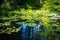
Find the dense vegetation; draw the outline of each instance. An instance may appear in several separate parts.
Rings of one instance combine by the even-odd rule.
[[[50,14],[56,14],[60,15],[60,0],[1,0],[0,3],[0,26],[2,26],[1,29],[2,27],[5,28],[0,30],[1,32],[0,33],[7,33],[18,32],[19,30],[20,29],[13,26],[12,27],[10,22],[12,21],[16,21],[21,20],[19,21],[25,20],[27,20],[23,22],[34,22],[42,20],[43,23],[46,29],[46,32],[45,32],[48,39],[46,40],[55,40],[56,37],[56,40],[59,40],[60,34],[60,30],[59,32],[60,28],[60,20],[59,22],[60,19],[51,19],[48,17],[46,17]],[[16,24],[20,24],[22,22],[15,22]],[[54,35],[55,38],[53,38]],[[10,26],[11,26],[11,27],[10,28]],[[7,30],[8,30],[8,31],[7,32]],[[58,33],[59,33],[59,34],[58,35]],[[50,38],[52,39],[49,39]]]

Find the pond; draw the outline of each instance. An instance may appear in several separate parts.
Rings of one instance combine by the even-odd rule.
[[[35,39],[37,38],[34,36],[38,35],[36,34],[41,32],[39,31],[45,30],[44,25],[42,23],[34,25],[36,26],[34,27],[27,26],[23,23],[24,24],[20,24],[20,31],[21,29],[20,33],[21,31],[21,36],[23,40],[43,40],[45,39],[45,35],[39,36],[40,37],[36,36],[39,38]]]
[[[34,23],[35,24],[34,27],[26,25],[26,23],[21,23],[23,24],[19,24],[20,31],[16,33],[14,32],[10,34],[1,34],[0,37],[1,40],[6,40],[4,39],[9,40],[45,40],[45,35],[43,35],[41,36],[40,34],[42,30],[45,30],[44,25],[42,23],[38,24]],[[30,23],[29,23],[29,24],[33,25]]]

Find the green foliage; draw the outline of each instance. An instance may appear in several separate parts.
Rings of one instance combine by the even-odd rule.
[[[48,10],[55,13],[59,14],[60,12],[60,0],[46,0],[44,6],[43,4],[43,9]]]
[[[21,29],[13,27],[9,28],[11,18],[12,19],[15,21],[16,20],[26,20],[26,22],[35,22],[43,20],[42,21],[45,27],[46,28],[45,33],[48,38],[46,39],[50,40],[51,39],[48,39],[52,37],[52,39],[54,38],[52,36],[48,36],[49,34],[56,35],[58,35],[56,33],[57,31],[60,32],[59,29],[60,31],[60,24],[59,26],[60,22],[59,20],[60,20],[60,19],[55,20],[53,18],[53,20],[47,17],[49,14],[54,13],[59,14],[60,16],[60,0],[41,0],[43,1],[39,0],[27,0],[29,1],[25,0],[4,0],[2,4],[0,6],[0,20],[1,18],[3,22],[3,20],[8,20],[10,21],[5,23],[4,21],[4,23],[0,23],[0,26],[4,26],[6,29],[5,30],[3,29],[0,30],[1,32],[0,33],[9,33],[9,34],[13,32],[17,32]],[[33,23],[28,23],[25,25],[33,27],[36,25]],[[20,24],[22,22],[17,22],[17,24]],[[41,33],[44,34],[44,32]],[[41,2],[40,3],[40,1],[41,1]],[[6,26],[8,27],[5,27]],[[39,32],[39,34],[40,34],[40,33]]]

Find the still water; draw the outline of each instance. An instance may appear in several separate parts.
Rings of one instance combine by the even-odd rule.
[[[36,39],[35,35],[40,32],[40,31],[45,30],[44,26],[41,22],[40,24],[37,25],[37,23],[35,27],[31,27],[27,26],[24,24],[20,24],[20,28],[21,32],[20,30],[21,34],[20,34],[22,39],[25,40],[44,40],[45,38],[45,36],[44,35],[40,36]]]

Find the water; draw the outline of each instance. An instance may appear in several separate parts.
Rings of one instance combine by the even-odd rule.
[[[20,24],[21,31],[20,32],[22,33],[20,34],[22,39],[25,40],[36,40],[34,36],[38,33],[36,32],[40,32],[40,31],[45,29],[43,24],[42,23],[38,24],[37,26],[37,23],[35,27],[29,27],[28,25],[28,27],[24,24]],[[40,39],[36,38],[39,40],[44,40],[45,38],[45,36],[43,35],[40,37],[38,38]]]
[[[21,24],[20,29],[21,27],[21,31],[20,32],[22,33],[20,34],[22,39],[27,40],[28,38],[27,28],[25,24]]]
[[[45,38],[45,36],[42,36],[40,40],[44,40]]]

